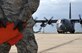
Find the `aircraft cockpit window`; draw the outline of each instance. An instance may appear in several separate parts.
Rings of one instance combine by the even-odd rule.
[[[64,21],[66,20],[61,20],[62,23],[66,22]]]

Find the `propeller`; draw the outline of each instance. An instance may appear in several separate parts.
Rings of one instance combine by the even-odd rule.
[[[82,21],[80,13],[79,15],[80,21],[80,22],[82,28]]]
[[[50,26],[54,26],[52,23],[53,15],[49,20],[45,17],[43,18],[47,21],[46,24],[52,25]]]
[[[44,32],[44,27],[46,27],[47,23],[42,22],[42,25],[41,23],[39,31],[40,33],[43,27],[43,34]]]
[[[42,27],[40,27],[38,31],[34,31],[34,33],[38,33],[41,32]]]
[[[34,20],[34,21],[38,19],[38,18],[37,16]],[[34,26],[37,27],[36,21]]]
[[[46,21],[46,25],[47,25],[49,20],[45,17],[44,18]]]
[[[45,28],[47,24],[48,24],[52,26],[55,26],[52,24],[52,20],[53,18],[52,16],[49,20],[45,17],[44,16],[45,21],[42,22],[38,31],[35,32],[38,32],[36,33],[41,32],[42,27],[44,29],[44,26]],[[36,21],[35,21],[37,18],[37,16],[34,20],[35,22],[36,24]],[[38,26],[36,25],[35,25],[36,27]],[[43,30],[43,31],[44,31],[45,30]]]
[[[49,20],[45,17],[43,18],[47,21]]]
[[[49,19],[48,23],[49,25],[54,26],[52,23],[53,16]]]
[[[39,26],[44,27],[46,26],[46,25],[43,21],[41,25]]]
[[[42,28],[46,27],[48,19],[45,17],[44,16],[45,21],[42,22],[38,31],[34,32],[36,33],[41,32]],[[35,27],[37,27],[36,20],[37,20],[37,16],[34,20],[35,22]]]

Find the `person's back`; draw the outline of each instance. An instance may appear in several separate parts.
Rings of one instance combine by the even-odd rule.
[[[33,23],[31,22],[32,23],[28,23],[29,21],[28,20],[30,19],[32,21],[32,15],[37,9],[39,5],[39,0],[1,0],[0,3],[2,4],[0,4],[3,10],[5,15],[9,20],[13,21],[18,19],[22,21],[27,23],[28,24],[25,26],[28,26],[25,28],[24,29],[22,32],[24,36],[22,40],[19,41],[16,45],[18,52],[19,53],[37,53],[37,43],[36,43],[34,35],[31,30],[32,28],[33,27],[28,27],[29,26],[31,26],[29,25]],[[0,52],[4,53],[8,53],[8,51],[9,51],[11,46],[6,43],[5,43],[1,45],[0,46]],[[3,17],[2,14],[3,16],[1,9],[0,12],[0,18],[4,18]],[[6,49],[5,47],[6,45]],[[33,43],[35,44],[32,44]]]
[[[26,13],[26,15],[30,13],[28,13],[29,12],[33,14],[37,9],[39,5],[39,0],[1,0],[1,5],[3,9],[5,14],[8,18],[11,18],[11,19],[20,19],[21,16],[21,20],[24,19],[24,17],[25,17],[25,20],[27,16],[25,17],[24,15],[25,15],[25,13]],[[28,12],[23,12],[23,11],[28,11]],[[28,8],[28,9],[27,8]],[[30,15],[29,15],[30,16]],[[23,17],[23,18],[22,17]],[[28,18],[27,19],[28,19]]]

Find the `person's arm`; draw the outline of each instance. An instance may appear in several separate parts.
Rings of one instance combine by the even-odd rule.
[[[23,31],[23,23],[25,23],[30,19],[32,15],[30,9],[29,11],[28,3],[29,2],[25,3],[21,9],[20,16],[19,14],[18,20],[17,18],[14,22],[15,26],[14,29],[18,28],[20,32],[22,29]]]
[[[27,3],[24,4],[21,12],[20,13],[18,20],[15,22],[15,29],[17,27],[21,29],[23,29],[22,26],[23,27],[22,23],[25,22],[27,22],[31,17],[32,19],[32,14],[36,11],[39,5],[39,0],[28,0]],[[20,26],[21,26],[22,27],[20,27]]]
[[[32,14],[36,11],[39,5],[40,0],[28,0],[26,4],[24,4],[23,9],[19,17],[19,19],[24,20],[25,21],[26,19],[26,21],[30,19],[28,18],[31,18]]]
[[[32,15],[32,13],[29,8],[28,3],[28,2],[25,4],[24,4],[21,11],[18,19],[24,22],[28,21],[31,17]]]
[[[35,13],[38,8],[40,3],[40,0],[27,0],[29,1],[28,5],[29,3],[29,7],[32,12],[33,15],[34,11]]]
[[[6,24],[8,20],[7,19],[5,16],[4,12],[0,3],[0,27],[6,27]]]

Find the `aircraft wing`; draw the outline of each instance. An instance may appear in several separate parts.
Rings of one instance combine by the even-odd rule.
[[[47,22],[54,23],[55,23],[59,20],[50,20]]]
[[[80,19],[71,19],[71,22],[76,23],[80,23]]]
[[[46,20],[34,20],[36,24],[37,23],[42,23],[42,22],[46,23],[48,21]]]
[[[45,23],[49,22],[52,23],[56,23],[58,21],[56,20],[34,20],[36,24],[37,23]]]

